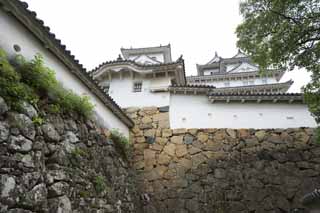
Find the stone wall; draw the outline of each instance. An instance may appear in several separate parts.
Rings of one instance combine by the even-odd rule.
[[[136,125],[133,130],[134,152],[133,163],[139,174],[139,186],[144,190],[144,212],[171,213],[216,212],[289,212],[301,208],[300,199],[304,194],[320,186],[320,146],[312,142],[314,138],[312,129],[303,128],[297,129],[270,129],[264,130],[242,129],[237,130],[231,129],[169,129],[169,114],[161,108],[148,107],[143,109],[133,108],[127,109],[127,114],[134,120]],[[294,212],[305,212],[304,210]]]
[[[129,164],[117,152],[112,141],[107,137],[109,132],[98,128],[92,121],[85,121],[75,115],[56,115],[48,114],[45,110],[37,111],[31,106],[25,105],[22,110],[25,113],[19,113],[9,110],[5,102],[0,97],[0,174],[1,178],[0,187],[0,212],[19,213],[44,212],[56,213],[83,212],[138,212],[137,207],[138,202],[134,179],[135,175]]]

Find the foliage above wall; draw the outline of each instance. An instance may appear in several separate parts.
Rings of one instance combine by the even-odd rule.
[[[243,22],[237,28],[236,32],[239,39],[237,44],[240,48],[249,53],[254,61],[259,64],[261,68],[267,68],[268,66],[281,67],[287,67],[291,70],[297,67],[304,68],[311,73],[311,81],[305,88],[305,99],[309,106],[309,110],[313,115],[318,123],[320,122],[320,38],[319,30],[320,22],[320,2],[316,0],[292,0],[288,1],[270,0],[265,1],[257,0],[245,0],[240,3],[240,12],[243,17]]]
[[[53,113],[75,112],[85,117],[91,116],[94,106],[89,100],[89,97],[85,96],[79,96],[71,90],[66,89],[57,81],[54,71],[44,65],[43,57],[40,55],[36,55],[31,61],[27,61],[23,56],[19,55],[11,61],[8,58],[6,53],[0,48],[0,94],[13,109],[18,110],[20,109],[23,102],[27,102],[35,106],[37,106],[42,103],[49,104],[49,110]]]

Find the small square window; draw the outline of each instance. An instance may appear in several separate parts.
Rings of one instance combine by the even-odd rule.
[[[141,92],[142,90],[142,82],[135,82],[133,86],[133,92]]]
[[[248,81],[243,81],[243,85],[246,86],[248,85]]]
[[[256,83],[253,81],[249,81],[249,85],[254,85]]]

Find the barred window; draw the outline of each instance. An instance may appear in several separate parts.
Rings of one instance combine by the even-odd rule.
[[[133,92],[141,92],[142,90],[142,82],[135,82],[133,86]]]

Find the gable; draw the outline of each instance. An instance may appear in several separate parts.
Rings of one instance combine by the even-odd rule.
[[[243,62],[245,63],[242,63],[238,66],[234,68],[229,71],[231,73],[235,73],[248,72],[252,72],[260,70],[258,68],[258,67],[252,64],[247,63]]]
[[[132,58],[130,57],[131,60],[133,60],[138,63],[143,64],[160,64],[160,62],[155,58],[153,58],[147,55],[140,55],[138,56],[132,57]]]
[[[248,56],[240,51],[236,54],[236,55],[231,58],[239,58],[248,57]]]

